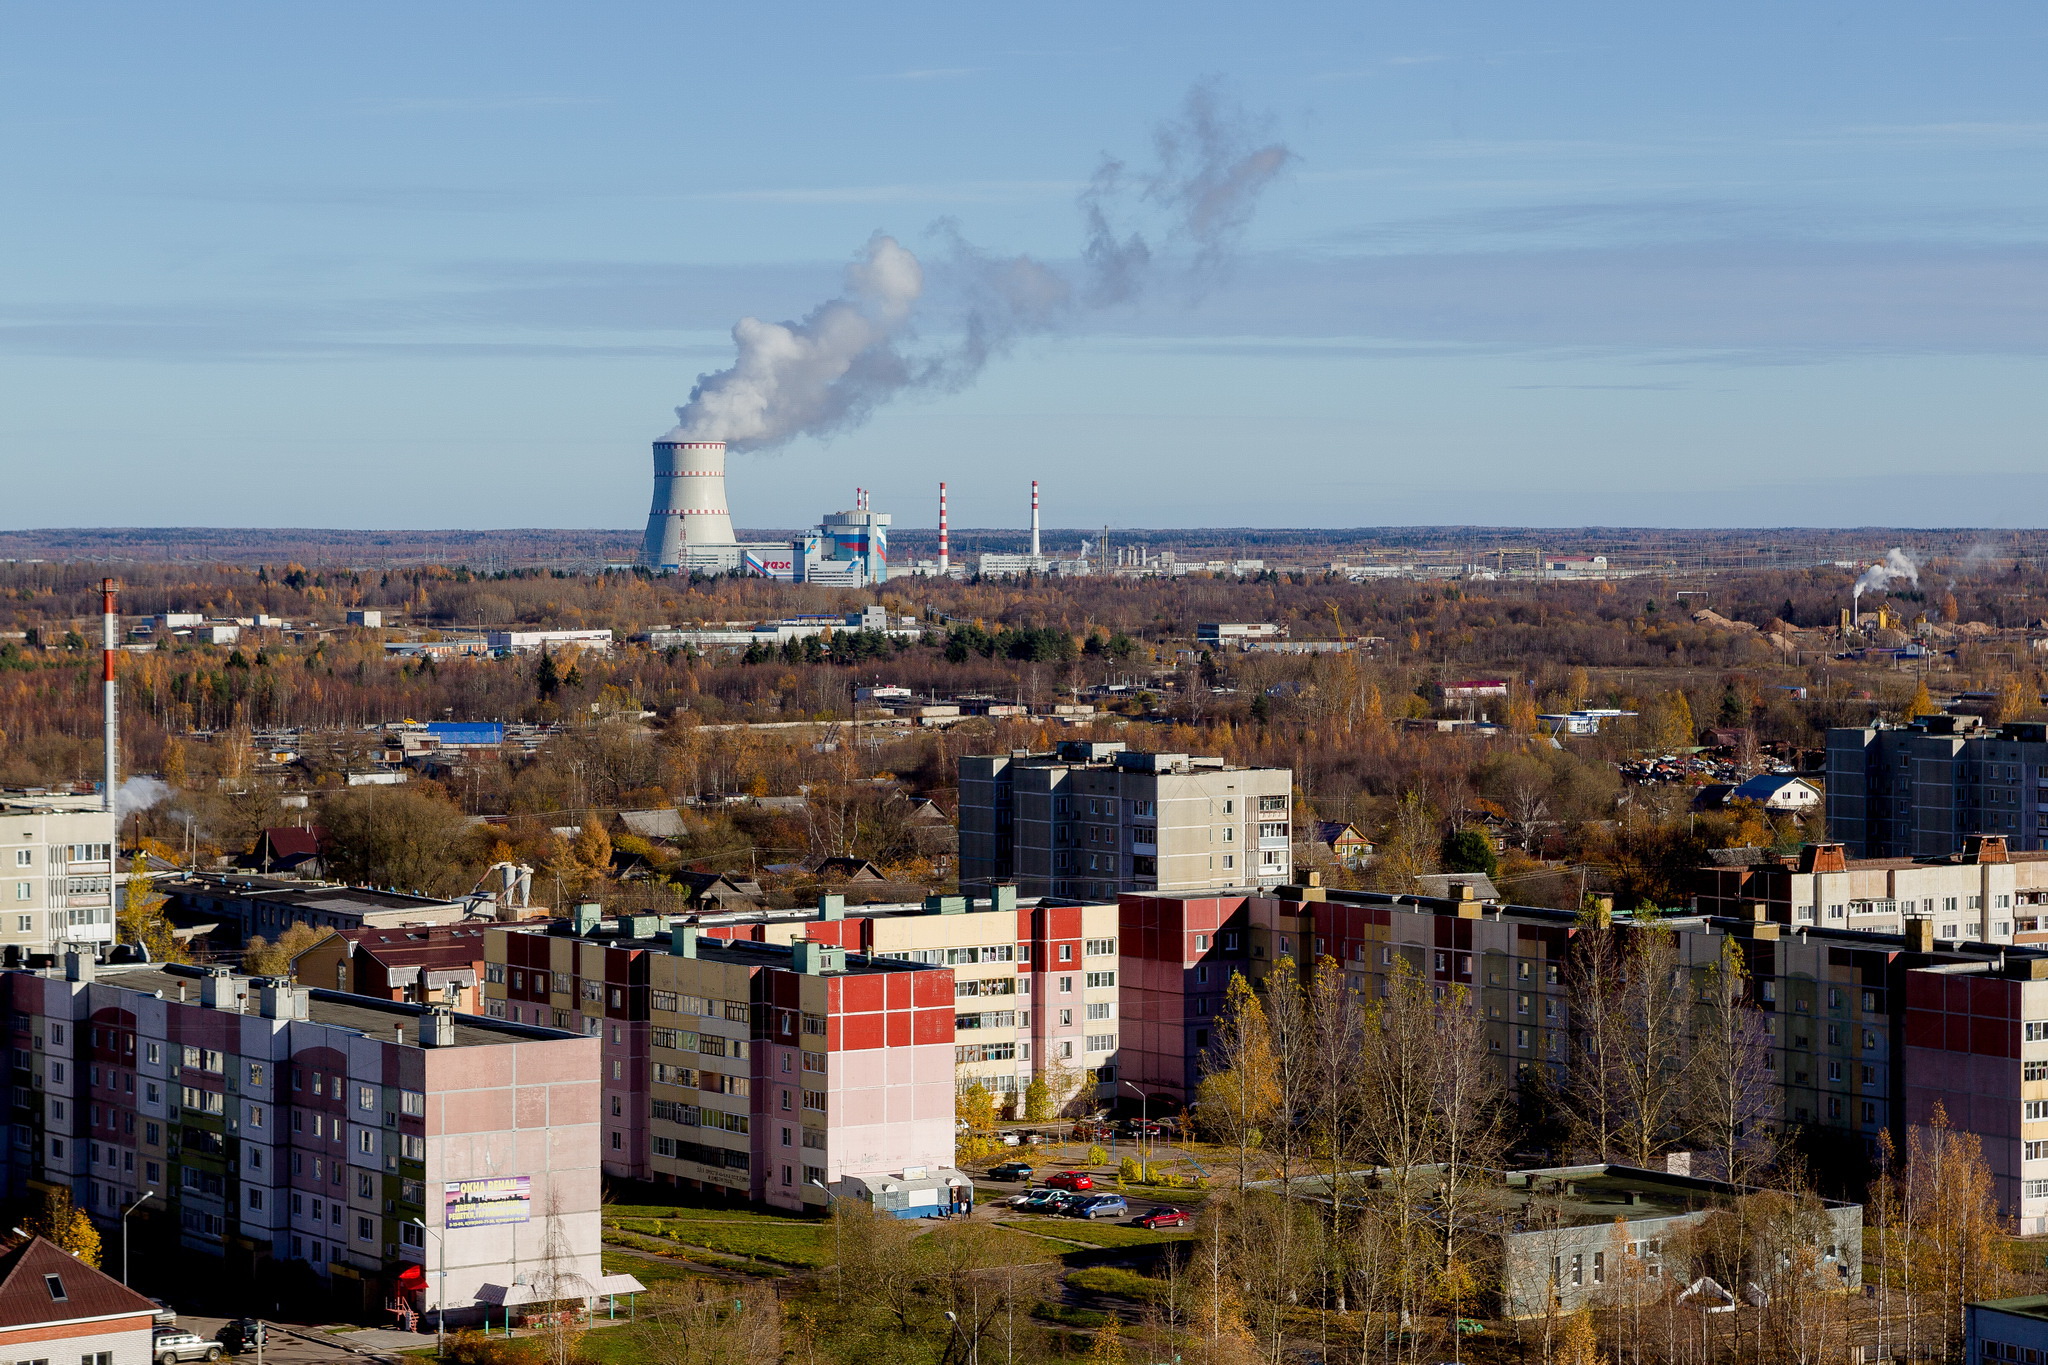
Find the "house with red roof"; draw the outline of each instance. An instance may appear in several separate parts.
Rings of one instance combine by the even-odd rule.
[[[15,1361],[76,1361],[84,1365],[151,1365],[155,1303],[42,1237],[31,1237],[0,1255],[0,1359]]]

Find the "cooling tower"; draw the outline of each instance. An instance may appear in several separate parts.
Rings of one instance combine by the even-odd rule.
[[[653,443],[654,483],[652,504],[643,547],[644,560],[650,567],[667,568],[687,565],[686,552],[697,547],[732,547],[736,541],[725,499],[725,442],[688,440],[679,426]]]

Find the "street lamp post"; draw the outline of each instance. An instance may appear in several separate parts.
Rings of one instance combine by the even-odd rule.
[[[427,1234],[431,1233],[436,1238],[439,1265],[434,1307],[436,1322],[436,1353],[438,1359],[443,1345],[445,1305],[446,1245],[445,1233],[431,1229],[422,1220],[407,1220]]]
[[[1151,1156],[1151,1135],[1149,1129],[1149,1095],[1131,1082],[1125,1080],[1120,1082],[1141,1096],[1141,1136],[1144,1142],[1143,1152],[1147,1156]]]
[[[125,1288],[129,1283],[130,1269],[129,1242],[129,1217],[148,1201],[157,1196],[158,1191],[150,1190],[140,1195],[121,1215],[120,1221],[121,1227],[122,1247],[121,1282]]]
[[[968,1349],[968,1365],[979,1365],[978,1341],[979,1333],[979,1325],[977,1321],[975,1333],[971,1338],[962,1327],[955,1312],[948,1310],[943,1315]]]

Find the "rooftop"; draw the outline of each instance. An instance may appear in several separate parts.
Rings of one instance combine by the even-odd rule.
[[[425,1006],[300,986],[308,995],[306,1017],[312,1023],[353,1030],[367,1037],[393,1038],[403,1028],[405,1042],[416,1046],[422,1021],[431,1011]],[[202,968],[167,963],[161,966],[101,968],[96,976],[96,983],[193,1004],[201,1002],[201,984],[209,974]],[[468,1015],[455,1016],[454,1044],[458,1046],[500,1045],[514,1042],[581,1037],[571,1032]],[[243,1014],[252,1012],[268,979],[229,975]]]
[[[675,929],[635,933],[626,921],[637,917],[600,922],[594,931],[574,935],[570,921],[558,920],[544,926],[505,925],[506,930],[530,934],[571,936],[625,950],[670,953]],[[801,969],[795,961],[802,939],[796,944],[777,944],[699,935],[695,943],[695,959],[792,971]],[[934,970],[930,965],[845,951],[842,968],[815,974],[862,975],[892,972]],[[815,919],[816,911],[806,911],[802,916]],[[662,917],[650,915],[644,918],[658,922]]]
[[[2048,1295],[2026,1295],[2017,1297],[1971,1302],[1970,1307],[1987,1309],[2048,1321]]]
[[[441,908],[462,902],[377,888],[249,875],[223,875],[198,873],[166,885],[166,889],[200,891],[224,897],[243,898],[312,908],[383,909]]]

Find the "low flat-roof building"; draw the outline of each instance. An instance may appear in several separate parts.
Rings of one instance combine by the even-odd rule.
[[[157,884],[156,889],[170,897],[165,912],[179,918],[205,920],[224,927],[215,936],[234,939],[235,947],[251,935],[274,939],[293,923],[326,930],[458,922],[470,916],[475,908],[469,900],[447,900],[373,888],[237,874],[224,875],[200,873]]]
[[[2018,1365],[2022,1362],[2048,1360],[2048,1295],[2031,1295],[1969,1303],[1964,1308],[1965,1349],[1962,1365]]]
[[[483,921],[448,924],[335,930],[294,957],[291,975],[300,983],[349,993],[418,1004],[444,1004],[463,1014],[483,1013],[481,986],[485,954]]]

